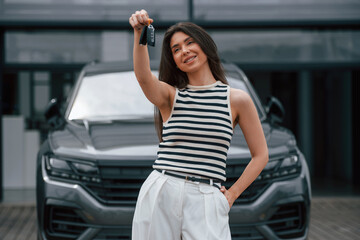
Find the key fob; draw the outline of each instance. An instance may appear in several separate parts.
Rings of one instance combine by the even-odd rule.
[[[147,41],[147,29],[148,27],[146,26],[142,28],[144,29],[142,30],[139,42],[140,45],[146,45]]]
[[[153,46],[154,48],[155,44],[155,28],[151,25],[150,24],[147,28],[147,43],[149,46]]]

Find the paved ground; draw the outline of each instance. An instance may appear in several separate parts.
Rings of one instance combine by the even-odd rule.
[[[360,239],[360,197],[333,197],[335,198],[326,197],[318,198],[313,198],[311,209],[311,218],[310,223],[309,240],[353,240]]]
[[[0,204],[0,240],[37,240],[37,231],[36,208],[34,204],[28,205],[20,205]]]
[[[353,240],[360,239],[360,197],[316,197],[312,199],[310,230],[308,240]],[[0,240],[36,240],[36,233],[37,229],[36,224],[36,209],[34,204],[0,204]]]

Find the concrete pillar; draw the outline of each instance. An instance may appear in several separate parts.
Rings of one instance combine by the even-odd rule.
[[[8,116],[3,116],[2,120],[4,128],[3,134],[2,136],[4,148],[3,154],[4,164],[4,170],[3,174],[4,186],[5,189],[22,189],[26,188],[31,189],[35,189],[36,160],[40,145],[40,133],[36,130],[25,130],[24,119],[22,116],[16,116],[10,115]]]
[[[348,182],[352,182],[352,110],[352,99],[351,92],[352,94],[351,83],[351,71],[345,71],[335,75],[333,79],[333,99],[334,103],[332,107],[333,111],[332,115],[334,118],[332,129],[334,133],[334,137],[332,140],[332,144],[331,150],[334,157],[333,170],[333,175],[338,179],[344,180]]]
[[[4,48],[5,50],[4,35],[4,30],[0,28],[0,202],[2,202],[3,198],[3,161],[2,152],[3,146],[2,137],[2,123],[1,118],[2,120],[2,101],[3,103],[2,95],[2,91],[3,75],[4,71],[2,70],[4,69],[5,57]],[[2,9],[1,7],[2,1],[0,1],[0,8]]]
[[[2,157],[4,160],[3,165],[4,169],[3,174],[3,180],[4,188],[11,189],[19,189],[23,188],[24,178],[24,167],[23,163],[24,151],[24,120],[22,116],[12,116],[2,116],[2,123],[4,127],[2,134],[3,149],[4,149]]]
[[[314,145],[313,138],[313,97],[312,93],[313,89],[312,84],[312,79],[311,72],[307,71],[301,71],[299,73],[298,90],[299,88],[298,101],[298,114],[299,118],[298,125],[298,145],[303,153],[307,161],[309,169],[311,176],[314,172],[313,145]]]
[[[326,116],[324,120],[325,129],[326,159],[323,164],[326,176],[335,179],[345,181],[350,183],[352,180],[352,122],[351,75],[351,71],[345,71],[335,70],[327,72],[325,83],[326,96],[325,100],[326,110]]]
[[[357,186],[358,188],[360,185],[360,176],[358,172],[360,168],[360,147],[359,149],[360,143],[360,129],[358,124],[360,120],[359,114],[355,114],[360,108],[360,103],[359,99],[360,99],[358,91],[359,89],[359,83],[358,78],[360,75],[360,70],[353,70],[352,73],[352,149],[353,152],[352,157],[352,174],[353,184]]]
[[[37,130],[25,130],[23,139],[24,143],[24,148],[23,165],[24,169],[23,174],[24,172],[23,181],[23,188],[28,189],[35,189],[36,185],[36,168],[37,154],[39,150],[40,146],[40,132]]]

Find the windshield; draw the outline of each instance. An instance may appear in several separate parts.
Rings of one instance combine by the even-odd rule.
[[[147,100],[137,81],[133,71],[126,72],[122,72],[108,73],[91,76],[85,76],[77,93],[68,118],[69,120],[78,119],[98,120],[111,119],[127,119],[152,118],[154,113],[153,105]]]
[[[133,71],[128,71],[126,72],[121,72],[103,73],[84,77],[78,90],[68,116],[68,120],[87,120],[91,121],[112,120],[143,119],[153,119],[154,109],[153,104],[147,100],[137,81]],[[244,90],[251,95],[244,81],[228,76],[227,79],[231,87]],[[157,71],[152,73],[158,75]],[[257,105],[258,111],[259,113],[259,109]]]

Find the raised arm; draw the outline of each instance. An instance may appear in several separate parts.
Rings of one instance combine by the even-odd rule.
[[[129,18],[129,22],[134,30],[134,40],[133,57],[133,61],[134,71],[137,79],[147,99],[155,105],[163,112],[162,109],[168,109],[172,102],[171,99],[175,92],[175,88],[171,86],[166,83],[159,81],[156,76],[152,74],[150,67],[150,63],[148,51],[147,46],[141,45],[139,43],[140,38],[143,27],[147,25],[148,21],[153,22],[152,18],[149,18],[148,13],[144,10],[140,10],[142,11],[137,11]]]
[[[267,145],[260,120],[255,106],[250,96],[244,91],[236,89],[231,89],[231,105],[235,116],[243,133],[249,148],[252,158],[242,174],[237,181],[233,184],[229,190],[226,190],[223,186],[221,190],[228,200],[230,207],[234,202],[249,185],[256,179],[268,162],[268,150]]]

